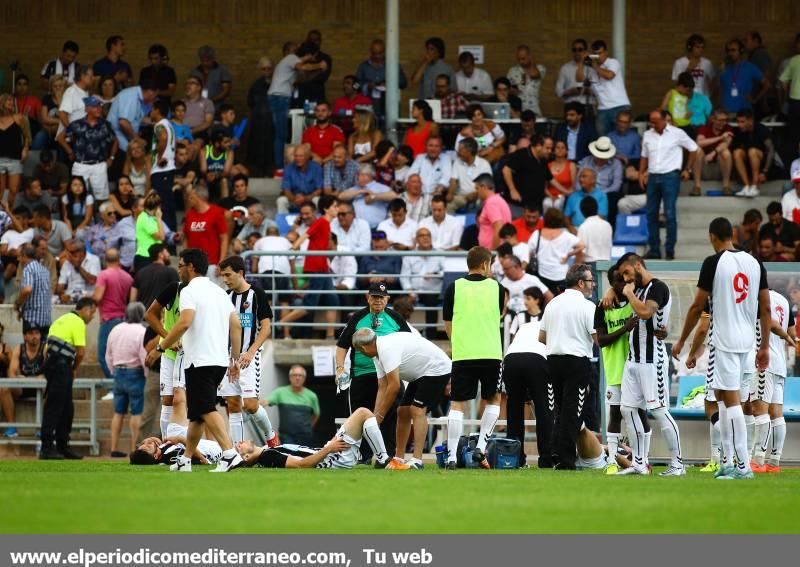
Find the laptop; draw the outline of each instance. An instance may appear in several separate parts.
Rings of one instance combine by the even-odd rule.
[[[511,118],[510,105],[509,103],[488,103],[484,102],[481,105],[486,118],[496,120],[507,120]]]

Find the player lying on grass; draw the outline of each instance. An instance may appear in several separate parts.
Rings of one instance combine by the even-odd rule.
[[[285,444],[270,448],[266,446],[260,447],[247,440],[237,443],[236,448],[242,457],[246,466],[254,466],[264,468],[328,468],[351,469],[357,464],[360,458],[360,448],[362,437],[366,439],[378,462],[385,464],[389,457],[376,418],[370,410],[362,407],[351,414],[330,441],[323,448],[313,448],[292,444]]]
[[[631,466],[630,460],[618,453],[613,456],[609,454],[607,448],[601,444],[597,437],[596,433],[585,427],[584,423],[579,433],[576,443],[577,455],[576,466],[580,469],[605,469],[609,464],[614,463],[619,467],[624,468]]]

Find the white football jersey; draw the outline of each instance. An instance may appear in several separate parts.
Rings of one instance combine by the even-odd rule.
[[[744,353],[753,349],[756,339],[754,330],[758,314],[758,300],[759,290],[768,288],[766,273],[762,265],[752,256],[746,252],[725,250],[708,258],[704,262],[699,276],[698,287],[708,292],[709,296],[711,321],[709,331],[710,341],[714,348],[728,352]]]
[[[203,455],[209,464],[217,464],[222,456],[222,450],[220,445],[215,441],[204,439],[200,439],[197,448]],[[167,431],[167,437],[182,437],[186,438],[188,433],[188,428],[176,423],[169,423]],[[174,453],[176,457],[182,455],[185,451],[185,447],[181,442],[173,445],[162,445],[162,450],[165,455]]]
[[[768,370],[778,376],[787,377],[786,343],[782,338],[773,333],[769,333],[769,339],[770,357]],[[772,318],[775,322],[779,323],[782,329],[786,331],[795,324],[788,300],[780,294],[770,289],[770,297]]]

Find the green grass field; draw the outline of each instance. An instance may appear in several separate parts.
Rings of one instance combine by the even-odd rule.
[[[606,477],[596,470],[575,473],[532,470],[508,471],[463,470],[447,472],[431,467],[422,471],[382,471],[359,466],[355,471],[242,469],[225,475],[208,474],[209,467],[196,466],[192,474],[170,474],[165,467],[133,467],[125,463],[86,460],[81,462],[8,461],[0,463],[0,534],[33,533],[324,533],[328,534],[381,533],[792,533],[800,533],[800,470],[789,469],[778,475],[759,475],[755,480],[723,482],[693,469],[686,478],[630,477]]]

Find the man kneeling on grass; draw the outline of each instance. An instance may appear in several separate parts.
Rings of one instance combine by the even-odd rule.
[[[283,444],[272,448],[265,446],[261,447],[254,445],[252,441],[244,440],[237,443],[236,448],[243,459],[245,466],[255,466],[265,468],[328,468],[351,469],[359,462],[362,436],[366,439],[378,462],[385,464],[389,457],[376,419],[371,411],[362,407],[351,414],[330,441],[322,448],[312,448],[294,444]]]

